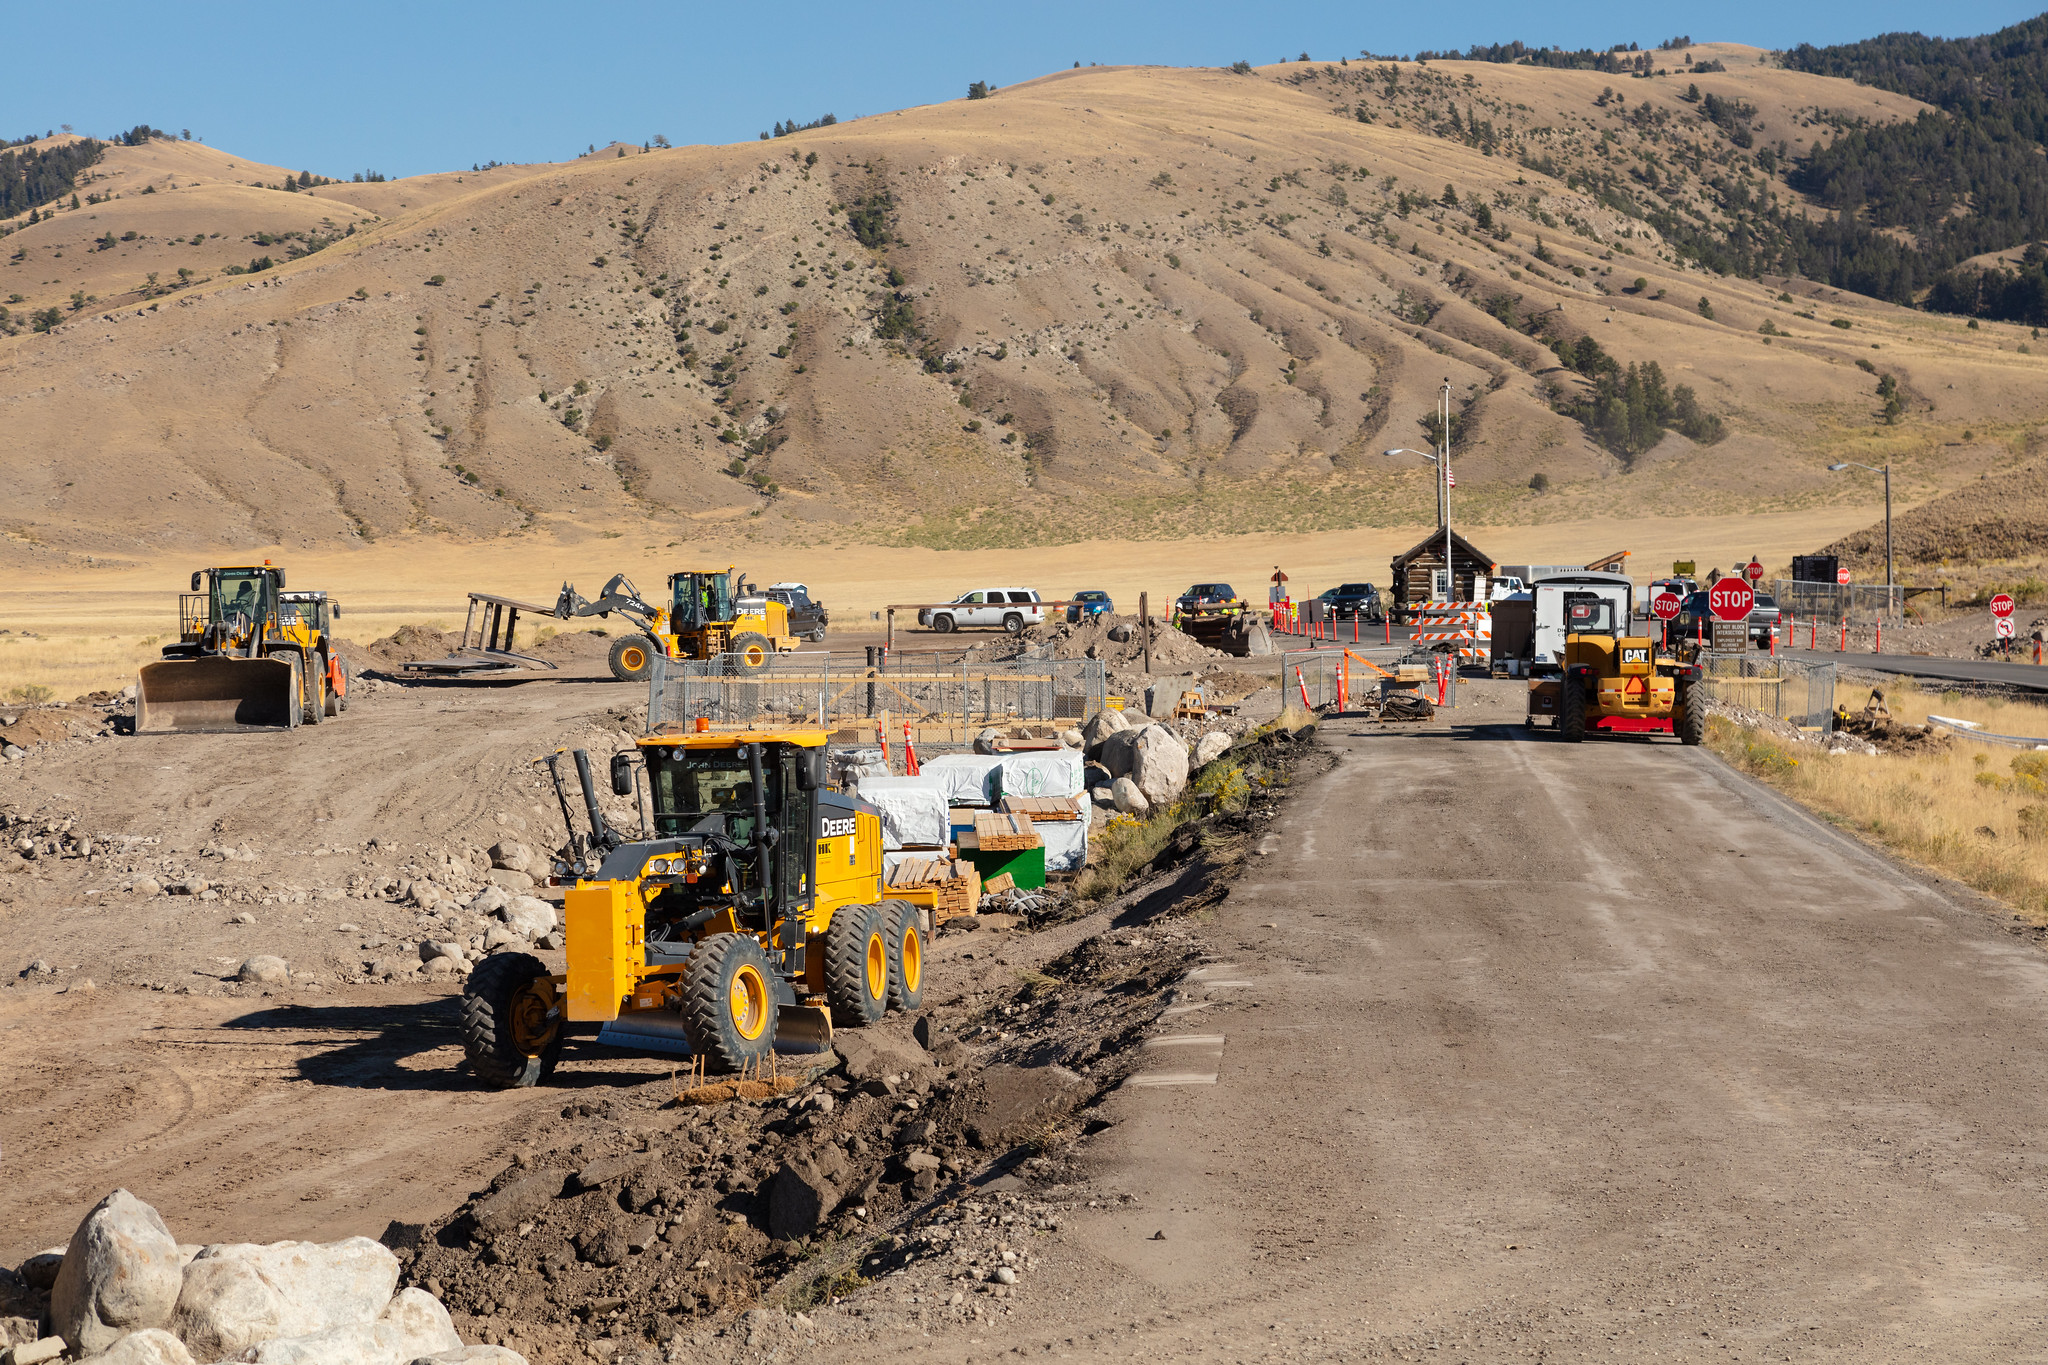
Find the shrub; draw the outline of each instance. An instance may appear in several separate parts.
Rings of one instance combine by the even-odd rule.
[[[968,86],[967,98],[971,100],[987,99],[993,92],[994,88],[984,81],[975,81]]]
[[[1551,486],[1551,482],[1546,473],[1539,471],[1530,478],[1528,485],[1532,492],[1540,495],[1548,492]]]
[[[1710,300],[1705,295],[1699,299],[1697,307],[1699,314],[1707,320],[1714,320],[1715,312]]]
[[[1249,74],[1253,73],[1253,66],[1246,60],[1240,59],[1232,63],[1229,69],[1236,74]]]
[[[437,274],[430,277],[425,283],[430,286],[438,287],[444,285],[446,276]]]

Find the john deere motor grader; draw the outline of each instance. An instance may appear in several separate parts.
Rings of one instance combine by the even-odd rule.
[[[1531,668],[1526,725],[1534,729],[1539,715],[1552,718],[1559,739],[1578,743],[1590,732],[1675,735],[1685,745],[1698,745],[1704,739],[1705,712],[1690,703],[1691,690],[1702,674],[1699,667],[1658,653],[1650,638],[1630,636],[1633,584],[1623,575],[1590,572],[1539,581],[1532,588],[1534,627],[1529,648]]]
[[[639,626],[639,632],[613,642],[608,659],[612,674],[621,681],[644,680],[656,652],[670,658],[706,659],[730,655],[736,671],[748,673],[764,670],[773,654],[795,650],[799,640],[790,632],[787,605],[769,598],[755,610],[742,611],[735,606],[741,579],[735,565],[724,571],[700,570],[670,574],[671,605],[664,609],[644,600],[624,574],[613,575],[595,601],[585,600],[565,581],[553,614],[562,620],[621,612]]]
[[[598,803],[586,752],[573,752],[591,833],[572,835],[569,855],[556,874],[576,878],[565,899],[566,973],[556,976],[531,953],[498,953],[477,964],[465,989],[461,1028],[473,1074],[499,1088],[532,1086],[553,1072],[566,1036],[595,1034],[599,1041],[700,1056],[711,1071],[755,1066],[774,1051],[811,1052],[829,1048],[833,1028],[873,1023],[890,1010],[916,1010],[921,999],[925,923],[920,908],[882,897],[881,820],[873,807],[824,783],[826,733],[820,729],[650,736],[611,761],[613,793],[632,795],[643,772],[651,795],[653,837],[629,842],[609,827]],[[549,759],[566,823],[571,819],[556,754]]]
[[[331,643],[330,621],[341,609],[323,592],[286,593],[284,569],[268,565],[217,567],[193,573],[189,593],[180,594],[180,642],[162,649],[163,660],[142,666],[138,682],[136,724],[137,733],[292,728],[338,715],[346,703],[348,674]]]

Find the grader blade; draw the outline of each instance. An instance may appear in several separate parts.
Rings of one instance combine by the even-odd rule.
[[[142,666],[137,686],[136,733],[205,732],[295,728],[301,721],[301,708],[293,687],[293,670],[286,658],[264,658],[208,657],[160,661]]]
[[[776,1051],[793,1054],[820,1053],[831,1050],[833,1033],[829,1010],[820,1007],[783,1005],[777,1012]]]

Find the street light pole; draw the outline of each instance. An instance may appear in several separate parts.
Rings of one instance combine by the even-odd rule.
[[[1882,474],[1884,484],[1887,605],[1886,616],[1893,615],[1893,603],[1896,595],[1894,549],[1892,519],[1892,505],[1889,463],[1880,468],[1854,462],[1838,462],[1826,466],[1830,472],[1842,472],[1852,467]]]
[[[1445,535],[1447,586],[1446,601],[1456,600],[1454,564],[1450,515],[1450,498],[1451,478],[1449,462],[1451,433],[1450,428],[1450,381],[1446,376],[1441,390],[1440,417],[1441,453],[1438,466],[1443,488],[1442,517]]]

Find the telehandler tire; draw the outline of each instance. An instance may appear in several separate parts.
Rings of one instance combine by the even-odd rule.
[[[766,636],[758,632],[744,631],[734,635],[729,642],[728,654],[732,671],[744,675],[757,673],[767,669],[774,656],[774,647]]]
[[[894,970],[884,906],[879,903],[842,905],[835,912],[825,937],[826,991],[835,1027],[855,1027],[880,1021],[888,1009]]]
[[[702,940],[691,953],[683,978],[682,1020],[693,1051],[711,1070],[738,1071],[767,1057],[774,1051],[777,1033],[777,1006],[771,981],[773,969],[759,941],[751,934],[721,933]]]
[[[1568,678],[1562,682],[1558,734],[1563,741],[1576,743],[1582,741],[1585,736],[1587,725],[1587,701],[1583,687],[1576,679]]]
[[[656,647],[648,637],[636,634],[622,637],[611,645],[608,655],[608,665],[614,678],[621,681],[640,681],[645,679],[651,667],[652,658]]]
[[[912,1013],[921,1007],[924,945],[923,914],[920,908],[903,901],[884,901],[886,939],[889,956],[888,1008],[899,1012]]]
[[[1688,688],[1677,700],[1681,713],[1675,721],[1674,729],[1682,744],[1688,746],[1698,746],[1703,743],[1706,731],[1706,717],[1704,709],[1694,704],[1690,694],[1692,689]]]
[[[555,1070],[562,1048],[561,1022],[548,969],[538,958],[526,953],[498,953],[484,959],[472,970],[464,988],[460,1020],[463,1047],[472,1072],[486,1084],[499,1089],[534,1087]]]

